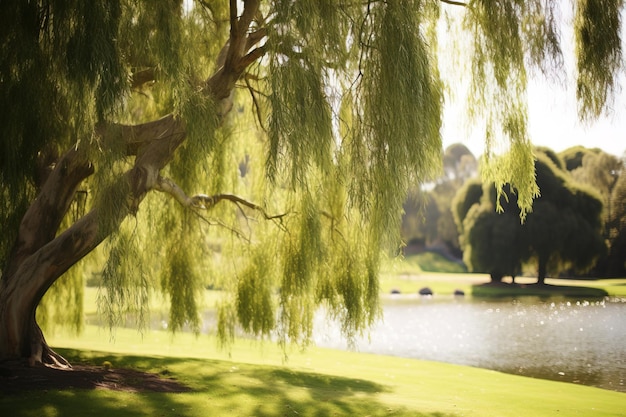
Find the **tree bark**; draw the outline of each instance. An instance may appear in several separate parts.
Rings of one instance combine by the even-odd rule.
[[[538,279],[537,284],[542,285],[546,284],[545,283],[545,279],[547,274],[547,268],[548,260],[543,258],[544,257],[539,257],[538,264]]]
[[[136,212],[146,193],[155,187],[160,170],[167,165],[186,136],[183,124],[171,115],[156,121],[133,127],[118,126],[114,129],[104,130],[103,140],[111,139],[106,132],[115,131],[117,138],[127,139],[130,144],[143,139],[137,150],[134,167],[125,174],[124,180],[112,185],[127,193],[123,204],[104,199],[99,207],[93,209],[61,234],[54,236],[62,218],[68,208],[78,183],[93,171],[84,168],[90,164],[76,164],[84,169],[68,169],[72,165],[68,156],[66,165],[59,163],[44,185],[42,191],[24,216],[13,254],[0,282],[0,347],[0,359],[11,358],[27,358],[31,364],[41,362],[46,364],[67,365],[67,362],[54,353],[47,344],[35,318],[35,311],[41,299],[50,286],[72,266],[97,246],[122,223],[125,217]],[[102,211],[109,213],[105,222],[98,214]],[[79,155],[70,151],[67,155]],[[65,172],[64,176],[54,171]],[[118,211],[112,213],[115,207]]]
[[[151,190],[163,187],[160,172],[172,159],[177,149],[186,138],[186,125],[171,114],[160,119],[136,126],[102,123],[96,127],[96,133],[100,140],[99,147],[105,151],[125,147],[127,156],[135,157],[134,166],[112,185],[111,195],[125,195],[123,202],[102,199],[85,215],[61,234],[58,229],[81,183],[95,171],[82,146],[89,146],[90,141],[84,141],[64,154],[44,181],[37,197],[24,215],[10,257],[0,278],[0,360],[12,358],[27,358],[30,364],[40,363],[66,366],[70,365],[49,347],[36,320],[36,308],[49,287],[72,266],[96,247],[121,224],[126,217],[135,213],[146,194]],[[231,93],[237,81],[248,67],[265,53],[264,47],[253,48],[265,35],[263,28],[249,33],[250,25],[258,12],[259,0],[247,0],[241,15],[237,11],[237,1],[231,1],[231,36],[224,48],[225,57],[218,70],[201,85],[205,93],[222,104],[230,100]],[[144,83],[154,75],[149,71],[137,76],[136,82]],[[222,118],[231,106],[222,106]]]

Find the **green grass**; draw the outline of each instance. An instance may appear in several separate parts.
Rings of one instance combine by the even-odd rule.
[[[101,365],[105,361],[111,362],[113,367],[128,367],[166,374],[193,389],[187,393],[127,393],[99,390],[38,391],[0,398],[0,415],[20,417],[91,416],[95,417],[158,416],[164,417],[225,416],[411,416],[419,417],[488,416],[623,416],[626,394],[572,384],[527,378],[474,368],[432,362],[315,348],[290,352],[286,362],[281,349],[273,344],[238,340],[229,353],[217,350],[214,338],[206,336],[195,337],[189,334],[180,334],[173,338],[167,333],[155,331],[147,332],[141,336],[134,330],[118,329],[113,342],[108,332],[88,325],[85,334],[78,338],[59,337],[51,338],[51,342],[72,361]]]
[[[418,264],[422,271],[429,272],[460,273],[468,272],[467,271],[466,267],[462,264],[450,261],[443,256],[435,252],[426,251],[418,254],[407,257],[405,261],[408,262],[412,262]]]
[[[380,290],[382,294],[388,294],[393,290],[398,290],[403,294],[416,294],[420,288],[427,287],[431,288],[435,295],[452,295],[456,289],[464,291],[467,295],[471,294],[472,286],[488,282],[490,278],[484,274],[468,274],[435,273],[403,274],[391,273],[387,272],[380,275]]]
[[[523,288],[503,287],[479,287],[483,284],[490,282],[489,274],[470,273],[426,272],[422,271],[415,259],[407,261],[390,262],[383,268],[380,278],[380,288],[381,294],[389,294],[393,290],[397,290],[404,294],[416,294],[420,288],[430,287],[435,295],[451,295],[458,289],[469,295],[488,297],[505,296],[520,296],[527,295],[540,296],[561,295],[573,297],[602,297],[604,292],[610,296],[626,297],[626,278],[612,279],[581,279],[547,278],[546,282],[550,287],[532,286],[537,281],[536,277],[517,277],[516,282],[527,286]]]
[[[465,265],[450,261],[441,255],[435,252],[426,251],[415,255],[410,255],[400,259],[389,260],[383,267],[384,272],[402,274],[418,274],[424,272],[461,273],[467,272]]]
[[[563,297],[584,298],[602,298],[608,295],[607,291],[601,288],[597,288],[581,286],[571,286],[560,283],[557,285],[541,285],[533,284],[520,286],[507,284],[501,285],[477,285],[472,287],[472,295],[475,297],[485,297],[490,298],[527,296],[550,297],[557,296]]]

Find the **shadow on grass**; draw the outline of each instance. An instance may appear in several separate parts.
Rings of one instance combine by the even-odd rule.
[[[379,394],[383,393],[393,398],[392,388],[371,381],[299,371],[284,367],[255,365],[213,360],[164,357],[151,357],[112,355],[93,352],[59,349],[60,353],[74,363],[100,365],[109,361],[114,368],[127,368],[154,373],[174,379],[191,391],[177,393],[116,391],[108,389],[54,389],[25,391],[8,395],[0,392],[0,415],[20,417],[77,416],[104,417],[157,416],[161,417],[224,416],[256,416],[260,417],[281,416],[402,416],[425,417],[455,417],[451,414],[422,412],[395,406],[380,400]]]
[[[608,292],[602,289],[598,288],[578,286],[553,285],[545,284],[522,284],[494,283],[490,283],[475,285],[472,286],[472,296],[477,297],[493,298],[506,297],[528,296],[547,297],[561,297],[584,298],[601,298],[607,296]]]

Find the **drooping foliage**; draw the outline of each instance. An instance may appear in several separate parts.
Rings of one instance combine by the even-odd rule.
[[[483,178],[493,181],[500,193],[504,184],[509,184],[517,191],[522,217],[531,209],[532,201],[539,193],[535,183],[530,137],[527,128],[526,88],[530,70],[538,69],[542,72],[549,72],[560,67],[562,61],[559,36],[556,2],[530,1],[513,1],[480,0],[471,3],[471,12],[467,14],[466,24],[471,33],[472,75],[470,101],[471,113],[485,123],[487,150],[484,154]],[[498,152],[503,148],[509,151],[503,155]]]
[[[464,31],[451,34],[470,42],[461,72],[469,73],[471,113],[486,126],[485,176],[501,192],[510,183],[524,217],[537,193],[533,156],[527,129],[525,91],[530,69],[549,74],[559,70],[561,61],[557,2],[475,0],[464,6],[436,0],[400,0],[355,2],[303,0],[245,1],[121,0],[93,2],[50,0],[0,2],[0,219],[4,227],[0,240],[1,293],[36,282],[34,304],[53,285],[80,284],[81,264],[71,269],[75,279],[59,279],[70,266],[92,252],[83,267],[100,277],[102,308],[114,325],[129,312],[143,313],[152,291],[165,293],[170,301],[170,329],[198,328],[202,289],[209,286],[229,292],[218,309],[218,332],[225,341],[233,336],[237,325],[262,338],[276,329],[284,342],[309,343],[313,314],[320,305],[340,321],[348,338],[360,333],[378,316],[378,267],[381,255],[398,249],[402,206],[410,185],[434,178],[441,167],[441,127],[447,80],[440,78],[439,23],[461,17]],[[619,12],[623,2],[579,1],[577,12],[581,115],[597,115],[610,97],[620,65]],[[56,268],[35,268],[44,253]]]
[[[616,74],[623,69],[623,61],[620,34],[622,9],[624,4],[623,0],[582,0],[576,2],[575,18],[574,22],[577,64],[577,87],[576,92],[579,105],[579,111],[583,119],[593,119],[606,110],[607,101],[612,101],[612,96],[618,87]]]

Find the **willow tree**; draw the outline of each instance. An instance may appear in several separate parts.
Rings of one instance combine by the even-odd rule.
[[[464,249],[464,259],[471,271],[491,273],[492,281],[501,281],[504,275],[517,276],[524,269],[535,268],[539,284],[544,284],[547,274],[557,275],[563,271],[586,272],[606,253],[606,242],[602,235],[602,220],[603,204],[599,193],[594,189],[576,182],[568,172],[563,169],[564,163],[554,152],[537,148],[535,165],[538,185],[543,194],[535,200],[532,213],[528,214],[525,223],[520,223],[514,194],[508,192],[508,198],[501,197],[500,205],[504,208],[505,213],[495,213],[497,193],[492,184],[483,184],[482,193],[478,193],[472,182],[459,192],[455,203],[457,224],[461,233],[460,239]]]
[[[440,165],[444,81],[439,73],[438,25],[449,14],[461,15],[465,24],[452,36],[472,40],[465,66],[471,76],[471,109],[487,126],[487,143],[509,143],[511,158],[487,152],[496,184],[512,183],[524,211],[528,209],[536,192],[526,120],[525,87],[530,67],[549,73],[559,70],[561,61],[555,2],[482,0],[466,3],[444,0],[334,1],[307,0],[182,1],[114,0],[102,3],[71,0],[9,0],[0,2],[0,78],[1,192],[0,357],[28,357],[31,362],[64,363],[47,345],[38,322],[48,314],[35,314],[46,292],[58,294],[57,307],[72,304],[82,283],[79,261],[100,245],[109,258],[103,265],[103,308],[113,320],[127,309],[141,307],[150,291],[156,287],[171,297],[171,327],[199,326],[197,307],[204,276],[210,275],[211,260],[231,256],[230,273],[219,277],[221,285],[233,294],[220,305],[218,331],[224,341],[230,338],[236,325],[261,337],[276,329],[283,342],[309,342],[314,309],[322,304],[341,321],[348,338],[365,329],[377,316],[377,270],[381,249],[396,245],[402,205],[409,184],[426,180]],[[615,86],[615,74],[621,64],[619,14],[622,1],[579,0],[575,6],[580,114],[593,117],[602,112]]]

